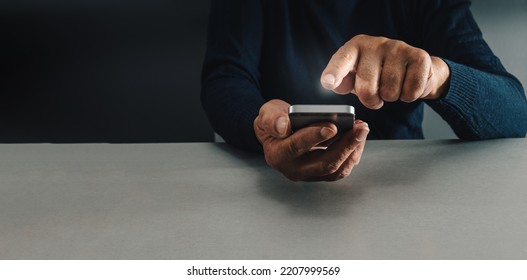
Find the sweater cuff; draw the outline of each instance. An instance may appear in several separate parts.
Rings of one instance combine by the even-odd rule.
[[[475,76],[474,75],[474,70],[469,67],[444,59],[450,69],[450,82],[449,89],[445,96],[435,102],[441,103],[445,103],[451,106],[459,112],[463,112],[466,114],[472,111],[472,109],[476,100],[476,96],[479,90],[479,85]],[[434,104],[434,101],[430,102]]]

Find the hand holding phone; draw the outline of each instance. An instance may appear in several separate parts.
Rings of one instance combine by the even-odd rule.
[[[268,165],[277,170],[293,181],[332,181],[341,179],[349,175],[354,167],[358,164],[362,155],[369,130],[367,124],[359,121],[353,122],[354,109],[347,107],[321,107],[315,108],[311,107],[293,106],[282,100],[275,99],[267,102],[261,106],[258,116],[254,119],[254,130],[257,138],[262,146],[264,157]],[[338,124],[342,136],[335,140],[335,126],[328,127],[327,121]],[[334,140],[330,147],[323,150],[313,148],[323,146],[318,143],[323,143],[328,140]],[[311,125],[317,122],[327,123],[320,125]],[[353,127],[351,131],[344,133],[346,129]],[[310,118],[311,114],[315,114],[315,118]],[[291,133],[291,126],[296,132]],[[302,112],[307,114],[297,115]]]

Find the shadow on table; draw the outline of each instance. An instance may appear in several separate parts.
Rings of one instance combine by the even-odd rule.
[[[354,199],[358,199],[361,192],[360,187],[348,187],[344,181],[334,183],[326,182],[293,182],[289,180],[284,176],[267,165],[262,155],[241,150],[226,144],[222,143],[216,145],[219,151],[223,152],[232,159],[236,159],[242,166],[246,166],[253,169],[256,176],[254,177],[255,185],[264,198],[280,202],[287,206],[295,213],[299,215],[334,215],[343,214],[348,211],[341,206],[352,204]]]
[[[344,181],[336,182],[292,182],[280,173],[270,169],[260,172],[256,185],[259,189],[260,193],[265,197],[279,202],[287,206],[293,214],[301,216],[329,216],[333,217],[347,214],[351,205],[360,200],[363,193],[363,186],[352,186]]]
[[[495,153],[490,148],[500,141],[472,141],[446,140],[434,142],[416,140],[396,143],[388,146],[371,145],[370,149],[366,148],[361,164],[356,167],[348,178],[335,182],[297,183],[291,182],[276,172],[267,170],[260,173],[257,185],[265,196],[289,206],[290,210],[296,214],[303,215],[325,215],[332,216],[349,214],[351,207],[367,197],[368,192],[384,191],[382,189],[391,188],[391,192],[399,190],[403,192],[410,188],[423,188],[434,177],[451,176],[445,170],[457,172],[462,172],[466,164],[479,161],[481,157],[485,157],[484,153]]]
[[[364,193],[374,189],[390,187],[395,188],[413,188],[420,187],[430,174],[436,170],[440,170],[446,165],[456,164],[472,154],[480,152],[484,149],[488,149],[488,145],[480,145],[476,142],[466,142],[455,140],[448,140],[437,142],[417,141],[408,141],[391,146],[382,146],[374,145],[370,148],[367,147],[360,165],[356,167],[348,178],[335,182],[292,182],[276,171],[267,166],[261,155],[241,151],[228,145],[220,146],[223,151],[235,157],[249,166],[257,170],[256,185],[265,197],[287,205],[294,214],[312,216],[327,216],[344,215],[348,213],[351,206],[363,198]]]

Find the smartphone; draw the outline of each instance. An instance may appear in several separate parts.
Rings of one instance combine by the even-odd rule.
[[[294,132],[302,128],[316,123],[327,122],[333,123],[337,126],[338,134],[339,135],[347,131],[352,129],[355,119],[355,110],[353,106],[345,105],[293,105],[289,107],[289,115],[292,131]]]

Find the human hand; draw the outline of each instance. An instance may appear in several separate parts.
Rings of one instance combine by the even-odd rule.
[[[331,123],[322,123],[303,128],[292,134],[288,113],[289,104],[281,100],[276,99],[267,102],[260,109],[259,113],[254,122],[255,135],[263,146],[266,161],[270,166],[284,174],[289,179],[295,181],[334,181],[347,177],[359,162],[364,149],[366,139],[369,129],[367,124],[359,120],[355,121],[354,128],[344,134],[325,149],[315,148],[318,144],[334,137],[338,133],[335,125]]]
[[[340,48],[332,57],[321,76],[321,83],[323,87],[339,94],[355,93],[362,104],[371,109],[378,109],[382,107],[385,101],[391,102],[399,100],[406,102],[412,102],[418,99],[438,99],[445,93],[450,75],[449,66],[441,58],[430,56],[426,51],[411,46],[402,41],[379,37],[374,37],[366,35],[357,35]]]

